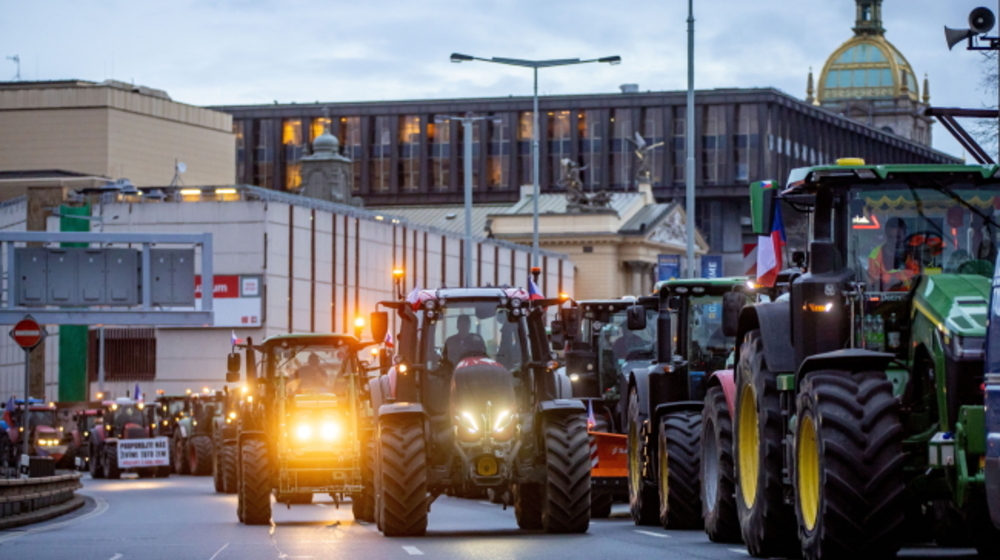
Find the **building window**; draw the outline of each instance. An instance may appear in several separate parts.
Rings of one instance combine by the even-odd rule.
[[[724,106],[713,105],[706,107],[705,130],[702,137],[703,161],[703,180],[705,184],[714,185],[719,183],[721,176],[721,169],[723,162],[723,156],[725,148],[725,137],[723,133],[725,125],[724,120]]]
[[[399,148],[399,169],[400,185],[403,191],[413,192],[419,189],[419,179],[420,163],[419,156],[421,119],[416,116],[399,116],[399,136],[398,140]]]
[[[734,139],[734,143],[736,150],[736,159],[735,180],[741,182],[749,182],[751,177],[758,178],[761,173],[757,163],[760,146],[760,140],[758,118],[758,107],[754,105],[740,105],[736,107],[738,124],[738,129]]]
[[[591,191],[601,188],[601,178],[603,170],[601,152],[602,154],[602,132],[600,116],[600,110],[588,110],[578,113],[578,133],[580,145],[579,150],[582,162],[581,167],[581,176],[585,186]]]
[[[154,328],[105,328],[105,381],[150,381],[156,378],[156,356],[157,344]],[[93,329],[89,331],[88,377],[91,382],[97,381],[98,375],[99,343],[99,330]]]
[[[243,120],[237,120],[233,119],[233,133],[235,138],[236,150],[236,179],[238,184],[247,184],[247,180],[245,166],[246,155],[245,150],[245,125]]]
[[[570,157],[571,152],[570,147],[571,138],[570,131],[570,111],[555,111],[547,113],[548,137],[548,149],[550,160],[549,169],[548,188],[552,189],[559,185],[562,178],[562,159]]]
[[[673,170],[672,177],[674,185],[681,185],[685,184],[686,154],[686,107],[680,106],[673,108],[674,113],[673,124]]]
[[[611,186],[613,190],[629,190],[632,185],[634,177],[633,156],[634,146],[633,142],[635,131],[631,109],[613,109],[611,120],[612,137],[611,142],[611,165],[612,175]]]
[[[489,137],[487,168],[487,186],[491,189],[499,190],[508,188],[508,173],[511,151],[511,139],[508,115],[494,116],[500,118],[498,122],[486,121]]]
[[[360,191],[361,183],[361,170],[363,149],[360,117],[341,117],[339,134],[341,135],[340,140],[344,155],[352,159],[353,175],[353,191]]]
[[[273,172],[274,150],[273,142],[274,130],[274,121],[267,119],[260,119],[255,122],[253,142],[255,153],[253,175],[253,183],[258,186],[269,189],[273,188]]]
[[[532,173],[533,173],[532,150],[531,145],[532,139],[533,116],[532,112],[523,112],[519,114],[518,137],[518,164],[520,179],[520,184],[525,185],[533,184]]]
[[[646,150],[644,167],[648,170],[650,183],[656,186],[663,186],[663,159],[665,154],[664,139],[664,113],[662,108],[645,108],[644,113],[642,134],[648,149],[660,143],[660,146]]]
[[[481,129],[482,121],[474,121],[471,126],[472,158],[472,186],[474,190],[479,190],[479,182],[480,169],[479,163]],[[456,171],[460,187],[464,190],[465,180],[465,126],[459,122],[458,131],[458,138],[456,144],[456,148],[458,151],[457,167]]]
[[[285,190],[298,189],[301,185],[301,159],[304,154],[304,147],[302,125],[302,119],[284,119],[282,127],[282,144],[284,149],[285,171]]]
[[[430,164],[431,169],[430,182],[431,189],[435,191],[447,191],[450,186],[450,133],[452,124],[450,120],[439,120],[428,124],[428,140],[430,144]]]
[[[325,117],[321,117],[317,118],[313,118],[310,130],[310,143],[314,142],[316,138],[320,136],[326,129],[330,128],[332,124],[332,119]]]
[[[371,192],[381,193],[388,192],[390,187],[391,163],[391,117],[381,116],[374,118],[374,126],[371,149]]]

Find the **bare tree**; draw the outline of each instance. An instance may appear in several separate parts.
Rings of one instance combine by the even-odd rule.
[[[979,84],[980,91],[989,96],[992,101],[982,106],[987,109],[997,109],[996,101],[998,96],[998,80],[997,51],[981,51],[980,69],[982,77]],[[996,155],[998,147],[998,119],[977,119],[972,127],[971,134],[987,153]]]

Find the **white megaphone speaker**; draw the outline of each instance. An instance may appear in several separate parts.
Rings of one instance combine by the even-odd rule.
[[[983,7],[979,7],[971,11],[968,19],[971,30],[978,34],[985,34],[992,30],[996,22],[995,14],[990,9]]]

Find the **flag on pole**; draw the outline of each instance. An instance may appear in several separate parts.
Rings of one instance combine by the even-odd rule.
[[[384,346],[387,348],[394,348],[394,342],[391,333],[387,332],[384,341]]]
[[[235,335],[235,330],[231,330],[231,344],[232,346],[236,346],[238,344],[242,343],[242,340],[238,338],[236,334]]]
[[[416,285],[412,291],[406,296],[405,301],[410,304],[413,310],[415,311],[419,309],[421,302],[421,291],[419,285]]]
[[[783,258],[782,254],[786,239],[781,212],[780,203],[775,202],[770,236],[758,236],[757,261],[757,283],[766,287],[773,287],[776,282],[777,274],[783,269]]]
[[[143,402],[144,400],[140,391],[140,387],[138,383],[136,383],[135,386],[133,399],[138,402]]]
[[[537,300],[544,299],[544,296],[534,281],[529,272],[528,283],[528,297],[529,301],[533,301]]]

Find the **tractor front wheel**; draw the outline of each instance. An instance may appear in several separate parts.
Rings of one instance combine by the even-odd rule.
[[[795,501],[802,552],[807,559],[861,557],[871,558],[894,557],[901,544],[901,531],[904,521],[904,502],[902,428],[898,415],[898,403],[893,395],[891,384],[882,372],[816,371],[807,375],[800,388],[797,403],[793,479],[795,486]]]
[[[104,471],[102,463],[103,449],[96,446],[90,446],[88,465],[90,474],[93,479],[104,479]]]
[[[174,439],[173,467],[176,474],[183,475],[191,474],[190,469],[190,464],[187,455],[187,448],[186,441],[182,438],[176,435]]]
[[[239,490],[242,503],[242,521],[249,525],[261,525],[268,524],[271,519],[271,475],[269,461],[266,448],[264,442],[256,440],[243,441],[241,452],[242,472],[242,482]]]
[[[570,414],[545,417],[542,424],[545,443],[546,477],[542,523],[545,530],[550,533],[585,533],[589,527],[591,503],[591,468],[586,417],[582,414]]]
[[[713,386],[707,391],[702,416],[701,459],[701,490],[702,514],[706,534],[713,542],[724,543],[742,543],[736,503],[736,495],[733,453],[733,433],[732,420],[722,386]]]
[[[423,425],[421,417],[388,418],[381,421],[379,441],[381,461],[379,471],[381,496],[378,502],[380,527],[385,536],[422,536],[426,531],[428,514],[427,497],[427,465]]]
[[[238,464],[237,447],[235,443],[223,443],[221,448],[220,457],[220,461],[222,469],[223,483],[223,492],[229,494],[233,494],[238,492],[238,487],[237,472]]]
[[[659,499],[660,505],[659,517],[661,525],[668,529],[699,529],[703,527],[700,496],[700,460],[701,414],[690,410],[665,414],[660,421],[658,440]]]
[[[373,446],[372,442],[365,445],[361,460],[361,474],[362,490],[352,495],[352,511],[356,520],[368,522],[374,522],[374,460],[375,462]]]
[[[514,496],[514,501],[515,517],[518,527],[524,530],[538,530],[543,528],[542,517],[542,509],[544,488],[540,484],[534,483],[522,483],[516,485],[513,492]]]
[[[189,465],[188,469],[191,474],[197,476],[203,476],[211,474],[212,470],[212,450],[213,444],[211,438],[207,436],[200,435],[191,437],[187,442],[188,460]]]
[[[103,473],[105,478],[114,480],[121,478],[121,471],[118,465],[117,445],[113,444],[105,444],[105,455],[103,458]]]
[[[657,489],[644,477],[645,465],[645,443],[642,436],[642,419],[640,415],[640,404],[637,390],[633,387],[630,391],[627,408],[628,414],[627,449],[628,453],[627,474],[630,513],[636,525],[657,525],[659,509]]]

